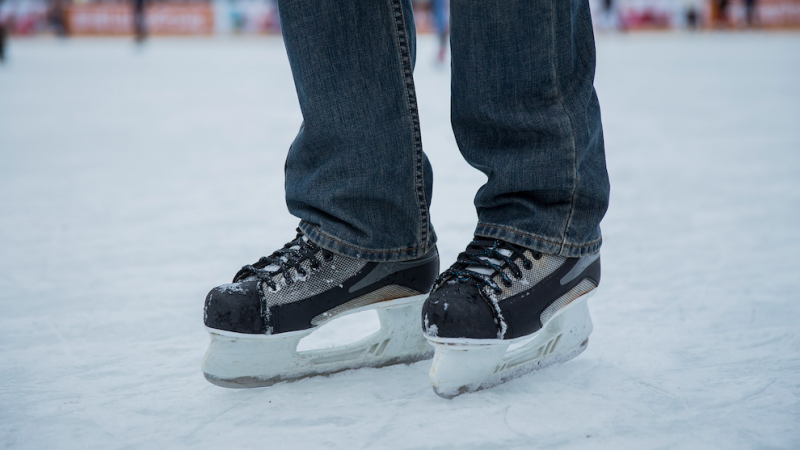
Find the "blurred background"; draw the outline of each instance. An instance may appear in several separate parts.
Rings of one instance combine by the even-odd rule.
[[[136,14],[144,14],[148,32],[159,35],[280,34],[280,24],[276,0],[3,0],[0,3],[0,20],[9,36],[27,36],[49,33],[61,36],[106,36],[132,34]],[[595,24],[601,30],[649,30],[721,28],[728,29],[760,28],[771,29],[800,28],[800,0],[591,0]],[[414,7],[418,30],[423,33],[434,31],[446,21],[446,0],[414,0]]]
[[[434,396],[428,384],[429,363],[354,371],[249,391],[229,391],[206,383],[198,366],[209,341],[202,320],[203,299],[210,288],[229,281],[240,267],[274,251],[293,237],[297,221],[284,206],[282,165],[302,120],[273,0],[158,1],[0,0],[5,52],[0,67],[0,448],[263,448],[266,444],[290,448],[429,448],[800,449],[800,329],[800,0],[591,0],[597,47],[596,87],[601,104],[612,196],[603,227],[603,282],[590,303],[595,329],[588,349],[576,360],[449,403]],[[472,198],[486,178],[462,161],[450,125],[450,68],[447,44],[447,3],[438,0],[414,2],[419,40],[415,79],[424,147],[436,176],[431,213],[443,266],[449,265],[472,237],[476,221]]]

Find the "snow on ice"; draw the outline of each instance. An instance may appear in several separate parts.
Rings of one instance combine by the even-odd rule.
[[[301,119],[280,39],[155,39],[140,53],[127,40],[14,40],[7,63],[0,68],[0,447],[6,448],[336,448],[677,448],[800,448],[800,257],[800,35],[775,33],[599,35],[597,87],[603,111],[613,198],[604,224],[603,283],[590,304],[595,326],[588,349],[574,360],[488,390],[446,401],[433,394],[428,382],[429,362],[379,369],[365,369],[254,390],[226,390],[206,383],[198,367],[209,338],[202,325],[203,300],[210,287],[228,282],[238,269],[292,240],[296,223],[282,203],[283,160]],[[416,76],[424,142],[436,175],[432,214],[444,264],[450,264],[469,241],[476,221],[471,199],[484,177],[461,160],[449,128],[448,69],[434,67],[435,40],[421,37]],[[315,345],[374,331],[375,317],[335,329]]]

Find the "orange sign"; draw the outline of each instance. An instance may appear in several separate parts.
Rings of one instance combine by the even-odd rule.
[[[208,35],[214,33],[214,15],[210,4],[156,4],[147,7],[146,14],[146,26],[148,34],[161,35]],[[76,35],[129,35],[133,33],[133,10],[131,4],[71,4],[67,12],[67,25],[70,33]]]
[[[756,5],[754,24],[761,27],[770,28],[800,28],[800,0],[757,0]],[[743,1],[739,0],[731,1],[725,19],[720,8],[720,1],[708,0],[706,4],[706,13],[711,21],[711,25],[743,26],[746,21],[746,9]]]

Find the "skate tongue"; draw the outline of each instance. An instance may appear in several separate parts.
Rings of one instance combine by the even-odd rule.
[[[465,268],[467,270],[484,275],[492,275],[496,270],[489,267],[470,267]],[[485,257],[481,256],[480,259],[491,262],[493,264],[498,265],[502,264],[502,261],[492,258]],[[509,256],[512,254],[510,250],[506,249],[498,249],[497,251],[505,256]]]

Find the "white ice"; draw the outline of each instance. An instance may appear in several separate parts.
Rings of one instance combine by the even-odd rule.
[[[140,52],[128,40],[12,40],[7,64],[0,66],[0,447],[21,449],[116,448],[274,448],[602,448],[606,449],[691,448],[800,448],[800,35],[779,33],[599,35],[597,85],[603,112],[613,202],[604,223],[603,282],[590,304],[595,326],[587,351],[574,360],[482,392],[443,401],[428,384],[429,362],[379,369],[366,369],[255,390],[226,390],[205,382],[198,366],[209,338],[202,325],[203,298],[210,287],[229,282],[238,269],[292,240],[297,220],[287,213],[282,194],[284,156],[301,122],[287,60],[280,39],[156,39]],[[435,39],[422,38],[416,74],[424,144],[434,166],[436,181],[432,213],[445,265],[469,242],[476,220],[471,198],[485,178],[461,160],[449,127],[448,69],[434,67]]]

